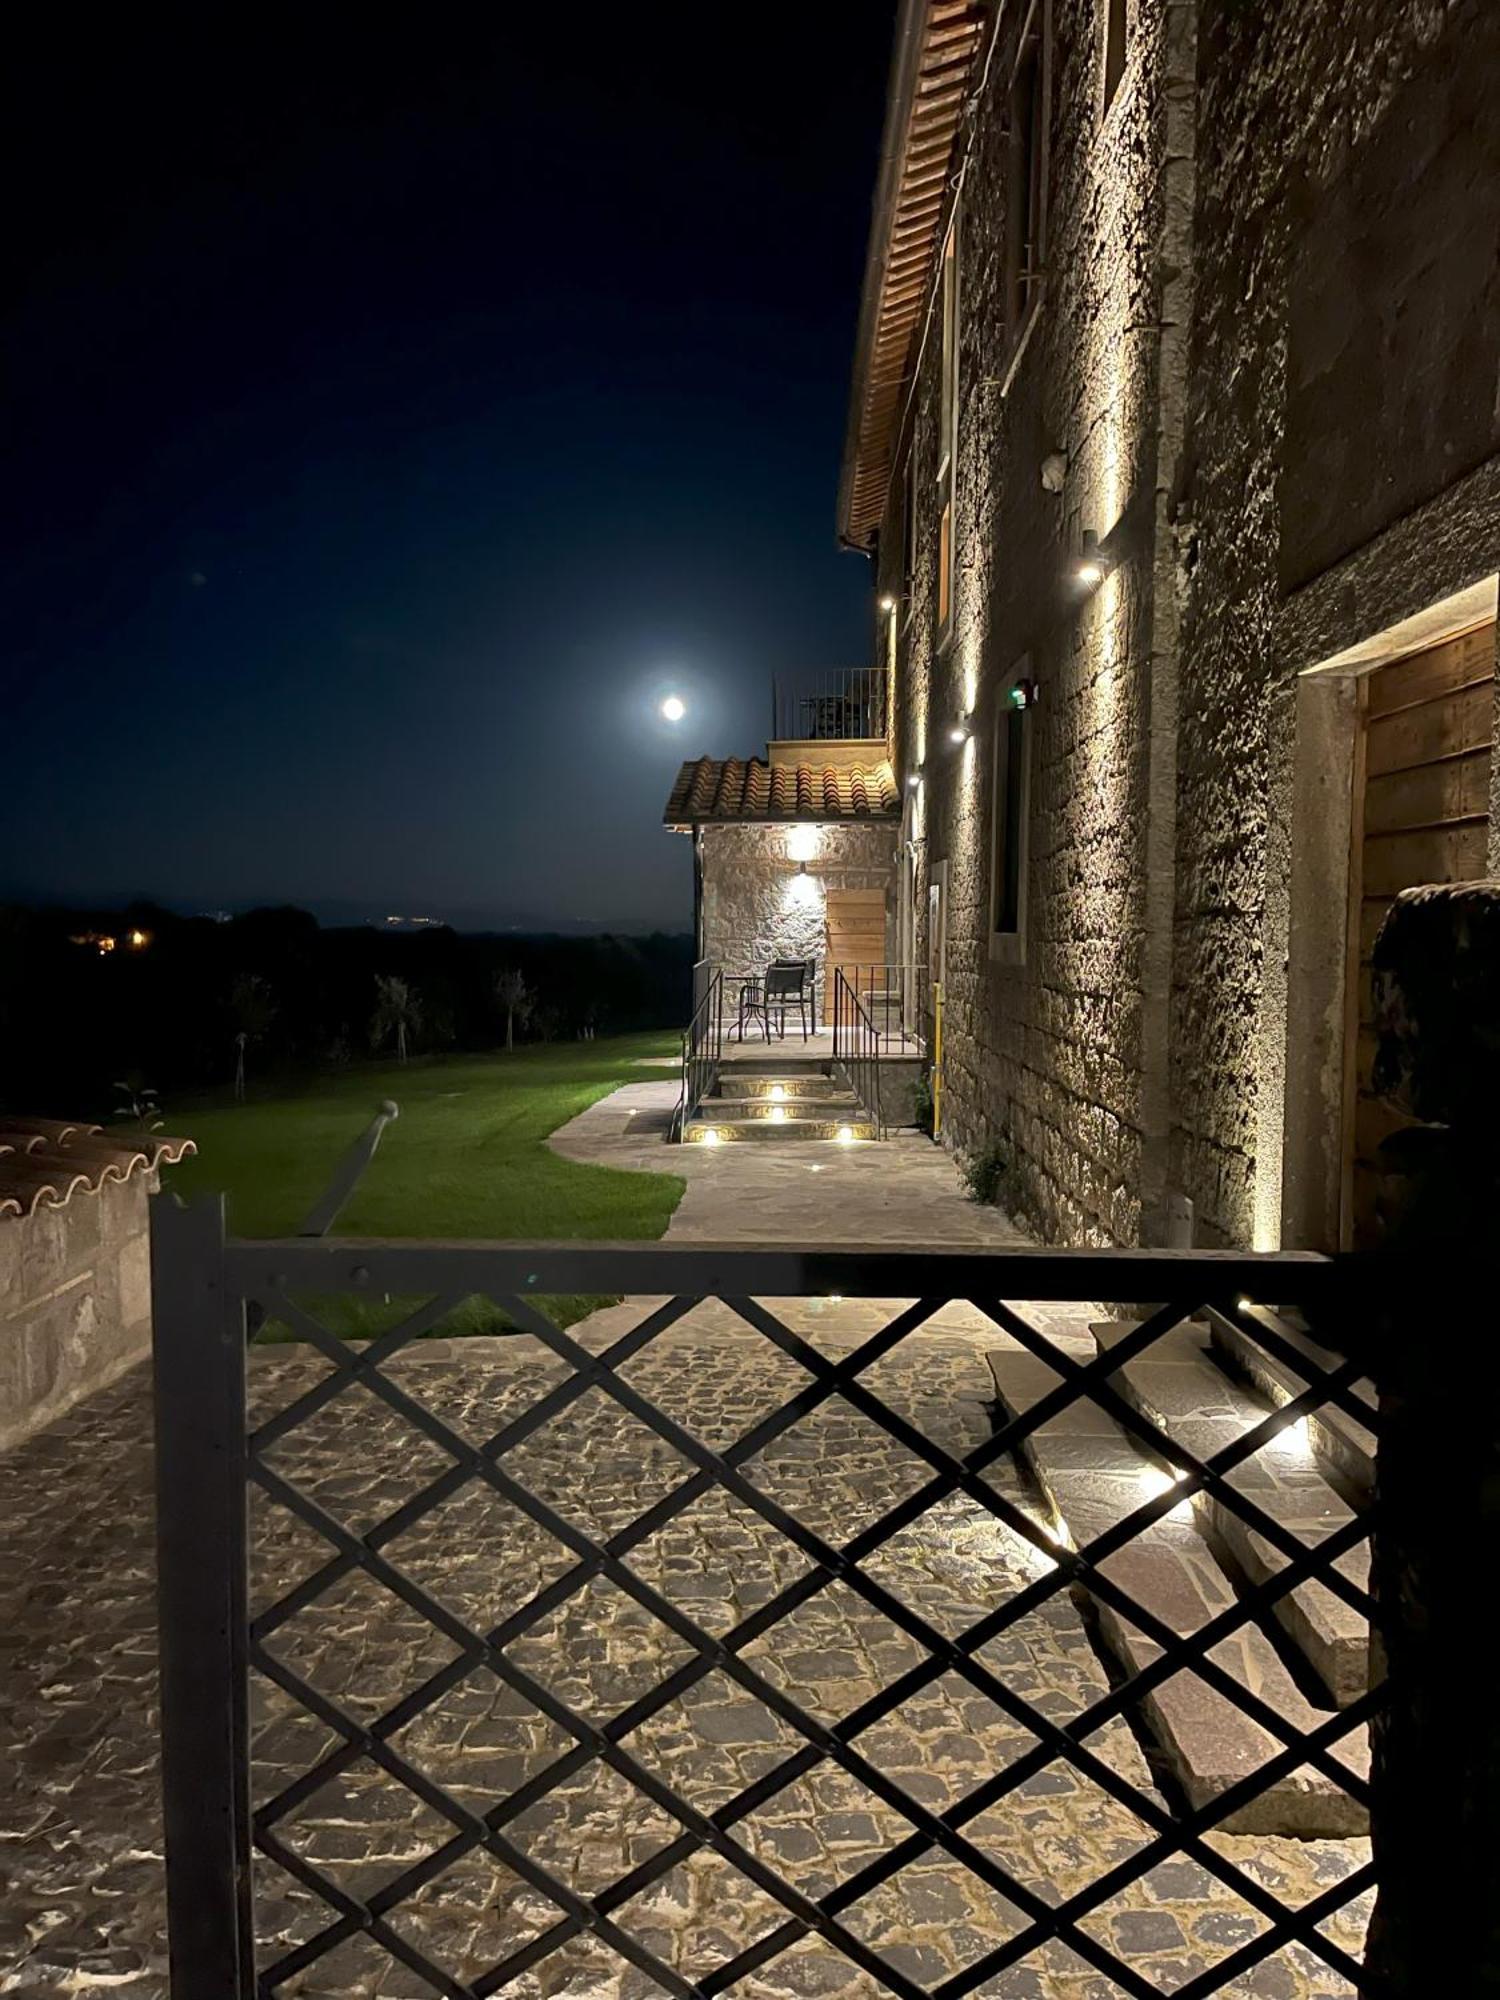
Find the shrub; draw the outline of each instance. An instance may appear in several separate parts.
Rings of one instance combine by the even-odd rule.
[[[918,1073],[913,1092],[913,1119],[917,1128],[929,1136],[933,1135],[935,1108],[932,1075],[929,1068],[923,1067]]]
[[[1000,1205],[1010,1183],[1011,1163],[1008,1149],[1000,1143],[992,1142],[965,1159],[962,1171],[970,1200],[985,1205]]]

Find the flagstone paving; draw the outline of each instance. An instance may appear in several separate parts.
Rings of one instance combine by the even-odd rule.
[[[98,1991],[157,2000],[166,1994],[154,1743],[149,1404],[138,1372],[0,1463],[5,1522],[0,1709],[14,1796],[3,1817],[0,1993],[29,1999]],[[761,1695],[831,1725],[924,1657],[922,1647],[843,1581],[808,1597],[743,1650],[749,1687],[713,1666],[623,1737],[621,1751],[701,1811],[713,1812],[805,1740]],[[1015,1934],[1022,1900],[1054,1905],[1142,1846],[1144,1823],[1096,1780],[1051,1760],[965,1828],[978,1854],[1007,1871],[1012,1897],[930,1849],[842,1913],[849,1934],[928,1987]],[[505,1460],[521,1483],[591,1538],[616,1535],[688,1471],[682,1457],[599,1389],[589,1390]],[[632,1574],[711,1637],[721,1636],[805,1572],[808,1559],[757,1511],[715,1489],[628,1553]],[[508,1656],[578,1717],[602,1722],[694,1656],[692,1646],[615,1583],[599,1577],[509,1644]],[[348,1577],[271,1636],[271,1650],[365,1723],[453,1657],[452,1643],[385,1589]],[[390,1559],[458,1616],[481,1627],[510,1615],[571,1561],[558,1543],[486,1487],[469,1484],[389,1546]],[[704,1444],[727,1447],[808,1377],[722,1305],[706,1304],[626,1364],[629,1382]],[[906,1448],[838,1400],[808,1415],[743,1467],[756,1489],[827,1539],[844,1542],[926,1476]],[[474,1669],[393,1736],[392,1748],[468,1806],[487,1809],[563,1755],[573,1738],[487,1669]],[[1045,1570],[1048,1559],[977,1503],[949,1497],[867,1558],[863,1569],[950,1636]],[[356,1530],[382,1519],[450,1461],[367,1391],[350,1387],[273,1449],[279,1472]],[[940,1811],[1035,1741],[968,1679],[946,1671],[854,1738],[854,1748],[914,1801]],[[1191,1859],[1164,1862],[1081,1921],[1079,1935],[1119,1951],[1155,1990],[1168,1994],[1260,1932],[1263,1920]],[[802,1894],[821,1895],[882,1855],[909,1824],[857,1778],[817,1761],[733,1826],[745,1848]],[[361,1757],[329,1777],[280,1827],[287,1846],[360,1895],[396,1878],[452,1835],[451,1823]],[[628,1777],[590,1765],[568,1775],[502,1831],[533,1863],[576,1891],[594,1895],[677,1837],[678,1825]],[[614,1920],[685,1979],[704,1974],[780,1921],[765,1892],[701,1849],[620,1903]],[[474,1848],[390,1919],[454,1978],[472,1977],[556,1921],[556,1905],[500,1861]],[[970,1450],[991,1427],[986,1351],[999,1337],[972,1307],[951,1307],[868,1370],[868,1386],[944,1451]],[[554,1382],[564,1365],[529,1337],[426,1344],[389,1364],[392,1375],[466,1440],[486,1439]],[[1064,1724],[1108,1686],[1079,1610],[1061,1593],[979,1653],[979,1660],[1041,1715]],[[1237,1837],[1211,1841],[1265,1887],[1296,1903],[1347,1876],[1368,1854],[1367,1842]],[[504,1990],[541,2000],[629,2000],[661,1989],[596,1936],[577,1934]],[[325,1753],[335,1739],[276,1688],[256,1680],[253,1784],[262,1804]],[[285,1985],[288,1994],[403,1999],[432,1989],[367,1938],[354,1938]],[[978,1989],[997,2000],[1113,2000],[1123,1989],[1067,1945],[1055,1942]],[[738,1984],[754,2000],[875,1992],[875,1983],[822,1941],[805,1939]],[[254,1601],[262,1608],[331,1553],[313,1531],[258,1497],[252,1511]],[[1330,2000],[1351,1988],[1293,1944],[1223,1990],[1266,2000]],[[320,1930],[331,1914],[287,1874],[259,1863],[260,1927],[272,1954]],[[850,1301],[787,1301],[782,1315],[823,1353],[838,1355],[879,1325],[891,1308]],[[304,1349],[257,1353],[251,1379],[258,1415],[281,1406],[323,1371]],[[1152,1798],[1152,1775],[1136,1739],[1117,1721],[1089,1740],[1106,1769]],[[596,1315],[574,1334],[597,1352],[642,1312],[637,1300]],[[1362,1900],[1325,1928],[1354,1951],[1369,1911]],[[1019,1504],[1025,1493],[1006,1466],[994,1488]]]

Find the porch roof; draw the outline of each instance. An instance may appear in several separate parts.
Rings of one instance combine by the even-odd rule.
[[[682,830],[704,823],[739,823],[784,821],[893,820],[900,816],[900,794],[888,759],[840,768],[828,763],[771,764],[758,758],[716,760],[705,757],[683,763],[664,812],[664,824]]]

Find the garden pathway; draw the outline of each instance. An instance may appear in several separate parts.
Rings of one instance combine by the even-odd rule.
[[[666,1231],[667,1241],[795,1243],[805,1241],[876,1249],[903,1244],[932,1248],[1018,1244],[1028,1240],[1001,1211],[967,1201],[951,1156],[920,1134],[900,1130],[886,1140],[843,1146],[826,1141],[783,1145],[669,1146],[663,1142],[680,1091],[677,1078],[624,1085],[555,1132],[548,1144],[566,1158],[631,1170],[679,1173],[687,1182],[686,1192]]]

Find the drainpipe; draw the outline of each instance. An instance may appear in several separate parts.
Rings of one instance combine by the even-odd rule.
[[[704,956],[703,889],[703,829],[700,824],[694,828],[693,840],[694,894],[694,963],[701,961]]]

